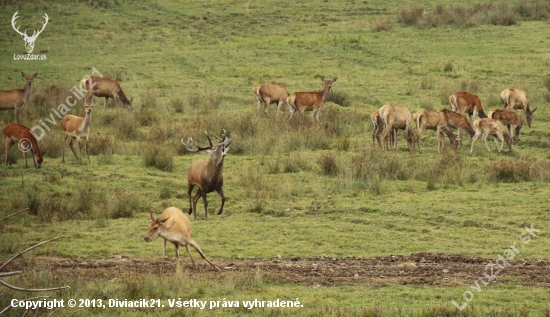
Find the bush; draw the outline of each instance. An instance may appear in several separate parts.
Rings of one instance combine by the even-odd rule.
[[[393,27],[393,23],[388,19],[379,19],[372,22],[371,23],[371,31],[374,32],[388,31],[392,29]]]
[[[155,167],[160,170],[172,172],[174,168],[173,158],[174,154],[173,146],[169,146],[165,143],[160,144],[151,142],[144,145],[143,160],[144,166],[149,167]]]
[[[337,174],[338,172],[338,167],[336,162],[332,154],[326,153],[325,153],[321,155],[321,156],[318,160],[318,164],[320,165],[322,173],[325,175],[329,176],[333,176]]]
[[[418,8],[405,9],[400,11],[398,19],[398,22],[403,24],[407,26],[413,26],[417,25],[420,20],[421,20],[424,13],[424,9],[420,8],[416,7]]]

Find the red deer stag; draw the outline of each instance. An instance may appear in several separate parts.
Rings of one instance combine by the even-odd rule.
[[[279,115],[281,106],[286,100],[290,96],[285,86],[281,85],[271,84],[264,84],[253,87],[253,92],[258,102],[257,107],[257,113],[259,113],[260,108],[262,101],[264,104],[264,112],[266,117],[268,117],[268,106],[271,104],[277,104],[277,115]]]
[[[89,76],[81,81],[81,87],[84,87],[88,92],[84,99],[87,100],[93,96],[100,97],[105,97],[104,106],[103,112],[105,110],[108,102],[108,98],[113,98],[118,106],[120,106],[119,99],[127,107],[130,112],[133,108],[132,103],[133,99],[132,97],[129,101],[126,96],[122,90],[120,85],[115,79],[98,77],[94,76]]]
[[[400,129],[405,131],[405,135],[411,154],[413,153],[412,140],[413,140],[412,123],[412,117],[408,109],[404,107],[396,105],[387,104],[381,107],[378,112],[384,123],[383,138],[383,151],[385,151],[387,146],[387,139],[392,129]],[[396,150],[396,144],[394,144],[394,150]]]
[[[538,107],[531,111],[529,105],[529,101],[526,92],[523,90],[515,88],[508,88],[501,92],[501,100],[505,109],[509,110],[516,109],[523,109],[528,127],[531,128],[531,124],[533,117],[534,112],[536,111]]]
[[[457,146],[458,142],[455,137],[451,130],[448,128],[442,113],[438,111],[425,109],[422,109],[417,112],[413,114],[413,120],[416,124],[417,131],[413,138],[413,149],[415,144],[418,144],[418,150],[420,154],[421,152],[419,142],[419,138],[421,133],[426,129],[435,130],[438,144],[438,153],[441,153],[441,150],[444,146],[444,140],[442,140],[441,135],[444,131],[446,133],[449,139],[451,145],[454,150]]]
[[[464,115],[467,114],[469,115],[469,120],[471,125],[473,125],[473,121],[476,117],[483,118],[487,118],[481,105],[481,102],[478,96],[468,92],[459,92],[452,94],[449,98],[450,104],[453,111]]]
[[[300,115],[299,119],[299,123],[303,125],[304,111],[313,111],[312,115],[312,119],[317,120],[317,122],[320,122],[319,117],[319,112],[321,109],[324,102],[328,96],[332,87],[332,85],[337,79],[336,77],[331,80],[325,80],[323,76],[321,79],[325,84],[324,90],[316,92],[295,92],[287,98],[287,103],[289,106],[289,113],[286,120],[288,124],[289,123],[295,112],[299,111]]]
[[[149,226],[147,234],[144,239],[147,243],[158,236],[164,239],[163,244],[163,258],[166,257],[166,241],[170,241],[175,246],[176,258],[179,258],[179,246],[185,246],[195,269],[197,268],[189,249],[190,244],[201,256],[205,260],[215,269],[220,272],[220,269],[212,263],[210,261],[201,250],[199,246],[191,237],[191,224],[188,218],[181,209],[174,207],[166,208],[158,220],[153,212],[150,213],[151,223]]]
[[[505,126],[499,121],[493,119],[485,118],[474,120],[474,128],[476,133],[472,139],[470,153],[474,152],[473,151],[474,145],[476,140],[482,135],[482,141],[489,152],[491,151],[486,141],[488,135],[492,135],[497,146],[499,154],[503,147],[505,140],[511,151],[512,147],[513,141]],[[497,138],[501,140],[501,144],[499,145]]]
[[[37,77],[37,72],[32,76],[28,76],[21,72],[21,75],[25,78],[26,82],[25,88],[21,89],[17,89],[0,91],[0,110],[15,110],[15,122],[19,124],[20,113],[21,109],[24,105],[26,101],[30,96],[32,91],[32,84],[33,80]]]
[[[522,127],[520,119],[517,113],[512,110],[497,109],[492,111],[488,112],[488,118],[500,121],[503,124],[507,126],[510,136],[515,140],[519,135],[520,131]]]
[[[373,126],[373,149],[375,146],[375,137],[378,142],[380,148],[382,151],[382,145],[380,140],[380,136],[382,133],[385,126],[383,121],[380,116],[378,110],[371,115],[371,122]],[[390,147],[394,147],[395,144],[396,146],[397,140],[397,131],[393,128],[390,133]]]
[[[228,139],[224,129],[224,134],[222,138],[217,137],[221,142],[215,146],[211,142],[209,135],[205,132],[210,145],[205,147],[201,147],[195,144],[191,138],[186,144],[183,139],[181,141],[187,151],[192,152],[205,151],[211,155],[209,160],[199,160],[194,162],[189,166],[188,173],[188,193],[190,205],[189,210],[189,214],[194,213],[194,220],[197,220],[196,209],[196,205],[199,198],[202,197],[205,210],[205,219],[208,220],[207,205],[208,207],[207,197],[207,193],[217,191],[221,198],[221,205],[217,214],[220,215],[222,213],[225,200],[223,189],[223,177],[222,172],[223,170],[224,158],[229,150],[232,139]],[[198,186],[198,190],[192,200],[191,198],[192,191],[195,185]],[[197,147],[192,149],[190,142]]]
[[[458,130],[458,137],[456,140],[458,141],[457,145],[462,145],[462,131],[464,130],[470,134],[470,138],[471,137],[475,136],[475,132],[466,116],[447,109],[440,109],[439,112],[443,114],[443,119],[448,127]]]
[[[25,163],[25,167],[28,168],[27,161],[27,152],[31,151],[35,168],[40,168],[44,156],[46,152],[41,152],[37,141],[35,137],[33,132],[28,127],[18,124],[9,124],[3,128],[3,134],[5,138],[5,163],[7,167],[11,164],[9,160],[8,152],[13,144],[18,143],[18,147],[24,154]]]
[[[64,156],[67,137],[70,137],[69,145],[76,159],[77,160],[81,161],[82,157],[82,150],[81,141],[83,140],[88,162],[90,165],[90,160],[88,152],[88,147],[89,127],[91,120],[91,114],[96,101],[93,97],[91,102],[85,100],[85,118],[72,115],[67,115],[61,120],[61,124],[63,136],[62,159],[62,163],[65,163]],[[80,152],[80,159],[77,155],[73,147],[73,140],[77,140]]]

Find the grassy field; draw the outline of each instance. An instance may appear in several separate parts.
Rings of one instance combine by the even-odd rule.
[[[31,97],[22,109],[21,122],[30,127],[45,123],[48,128],[39,144],[47,153],[41,169],[25,169],[23,157],[15,147],[8,152],[15,165],[0,168],[0,218],[27,207],[31,210],[0,223],[0,259],[5,260],[29,246],[62,234],[66,237],[23,256],[22,262],[37,255],[96,260],[122,255],[134,258],[160,258],[162,241],[143,243],[151,210],[159,214],[169,205],[188,210],[186,170],[190,163],[208,155],[186,153],[179,140],[190,137],[205,145],[204,130],[219,136],[225,128],[234,140],[224,165],[226,203],[223,215],[215,216],[221,202],[216,193],[209,194],[209,222],[204,221],[204,210],[199,200],[197,221],[193,222],[193,237],[215,263],[216,259],[295,257],[373,257],[428,252],[450,253],[494,259],[519,238],[530,223],[540,231],[517,259],[547,259],[550,251],[550,126],[550,100],[549,1],[521,2],[462,1],[459,7],[451,1],[299,1],[291,4],[274,1],[57,1],[41,2],[0,0],[0,19],[5,22],[0,34],[0,89],[21,88],[25,84],[19,72],[38,73]],[[473,280],[450,286],[380,284],[315,287],[286,283],[262,272],[212,279],[183,266],[175,273],[138,276],[133,281],[105,278],[94,280],[54,277],[45,267],[5,280],[35,288],[68,283],[72,288],[56,295],[61,298],[201,298],[205,300],[300,299],[303,309],[128,310],[109,310],[109,316],[157,315],[346,316],[460,316],[450,301],[460,299]],[[433,131],[421,135],[422,154],[409,155],[402,133],[397,152],[380,152],[371,141],[370,114],[386,103],[400,104],[411,110],[449,108],[448,95],[465,90],[478,94],[486,111],[501,107],[500,92],[509,86],[527,90],[532,110],[538,106],[531,129],[525,125],[512,151],[497,152],[491,139],[489,154],[479,140],[471,155],[469,139],[456,153],[447,148],[439,155]],[[69,149],[65,164],[61,163],[62,136],[58,118],[53,114],[92,69],[118,80],[128,97],[134,97],[134,110],[130,113],[111,102],[103,113],[103,99],[98,99],[92,115],[90,144],[91,164],[77,163]],[[257,113],[252,87],[261,83],[284,83],[289,92],[322,90],[321,77],[336,78],[331,97],[320,112],[321,124],[313,123],[309,112],[302,127],[294,119],[288,128],[283,117],[275,118],[275,107],[270,105],[270,119]],[[517,286],[512,283],[487,286],[471,303],[463,316],[549,316],[548,287]],[[37,29],[45,12],[51,19],[37,40],[33,54],[47,54],[47,61],[14,61],[12,55],[24,54],[24,43],[8,24],[17,9],[21,29]],[[3,289],[0,293],[0,309],[22,293]],[[13,122],[13,111],[1,111],[1,127]],[[75,316],[105,315],[105,311],[84,309]],[[69,113],[85,116],[81,101]],[[11,309],[8,314],[21,315],[22,309]],[[64,317],[73,311],[59,310]]]

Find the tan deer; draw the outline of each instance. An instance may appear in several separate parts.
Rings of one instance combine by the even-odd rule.
[[[507,126],[509,132],[511,137],[515,140],[519,135],[520,131],[522,127],[520,119],[517,113],[512,110],[496,109],[488,112],[488,118],[500,121],[503,124]]]
[[[95,76],[91,76],[84,78],[81,82],[81,87],[84,87],[88,92],[86,96],[85,95],[85,100],[89,100],[92,96],[101,97],[105,97],[104,106],[103,112],[105,111],[109,98],[113,98],[118,106],[120,106],[120,100],[127,107],[130,112],[133,108],[132,103],[133,99],[132,97],[129,101],[126,96],[122,90],[120,85],[115,79],[99,77]]]
[[[281,85],[271,84],[263,84],[254,87],[253,92],[258,102],[257,107],[257,113],[259,113],[260,108],[262,101],[264,104],[264,113],[267,118],[268,116],[268,106],[271,104],[277,104],[277,116],[279,115],[281,106],[286,100],[290,96],[285,86]]]
[[[62,163],[65,163],[64,156],[66,145],[66,141],[69,136],[70,138],[69,145],[77,161],[81,161],[82,157],[82,141],[83,141],[89,165],[90,161],[88,150],[89,127],[91,122],[92,111],[95,104],[95,100],[93,97],[91,102],[85,100],[85,118],[72,115],[67,115],[61,120],[61,124],[63,136],[62,159]],[[80,152],[80,159],[77,155],[73,147],[73,140],[77,140]]]
[[[210,159],[206,160],[199,160],[192,163],[188,169],[188,193],[190,206],[189,209],[189,214],[194,213],[194,220],[197,220],[196,209],[196,205],[199,198],[202,197],[205,210],[205,219],[208,220],[208,215],[207,208],[208,204],[207,199],[207,193],[217,191],[221,198],[221,205],[217,214],[220,215],[222,213],[225,200],[223,189],[223,171],[224,157],[227,155],[232,139],[228,139],[224,129],[224,134],[222,138],[218,138],[221,142],[214,146],[211,141],[209,135],[205,131],[210,146],[203,147],[197,146],[191,138],[186,144],[182,138],[181,142],[189,152],[205,151],[211,154]],[[192,200],[191,195],[195,185],[199,188]],[[192,148],[191,142],[197,148]]]
[[[30,128],[19,124],[9,124],[2,129],[5,140],[5,163],[7,167],[11,164],[8,153],[9,150],[16,142],[20,150],[24,153],[25,167],[28,168],[27,161],[27,152],[31,152],[33,158],[34,168],[40,168],[43,161],[43,157],[46,152],[41,152],[36,138]]]
[[[26,79],[26,84],[25,88],[21,89],[6,90],[0,91],[0,110],[15,110],[15,122],[18,123],[20,122],[20,112],[26,101],[30,97],[32,90],[32,84],[33,80],[37,77],[37,72],[31,76],[24,75],[26,74],[21,72],[22,77]]]
[[[468,92],[458,92],[453,94],[449,98],[450,104],[453,111],[464,115],[467,114],[469,115],[469,120],[471,125],[473,125],[473,120],[478,117],[481,118],[485,118],[487,117],[481,105],[481,102],[478,96]]]
[[[417,112],[413,114],[413,120],[416,124],[417,131],[413,138],[413,149],[415,144],[418,144],[418,150],[420,154],[421,152],[419,142],[420,134],[426,129],[435,130],[438,144],[438,153],[441,153],[441,150],[444,146],[444,141],[441,136],[442,133],[446,133],[449,139],[450,143],[453,148],[456,148],[458,141],[455,137],[451,130],[447,126],[446,122],[442,113],[438,111],[426,109],[422,109]]]
[[[377,140],[380,148],[382,151],[382,145],[380,140],[380,136],[382,133],[385,126],[383,121],[381,117],[380,116],[378,110],[371,115],[371,122],[373,126],[373,149],[375,146],[375,139]],[[392,129],[390,133],[390,147],[394,148],[394,144],[396,147],[397,139],[397,130],[393,129]]]
[[[382,134],[383,142],[383,151],[385,151],[387,147],[387,139],[392,129],[400,129],[405,131],[405,135],[411,154],[413,153],[412,140],[413,142],[412,121],[412,117],[408,109],[404,107],[390,104],[386,104],[379,109],[379,113],[385,126]],[[396,150],[396,144],[394,144],[394,150]]]
[[[471,125],[469,120],[465,115],[446,109],[440,109],[439,112],[443,114],[443,119],[448,127],[455,129],[457,129],[458,133],[458,137],[456,140],[458,141],[457,145],[462,145],[462,131],[465,131],[469,133],[472,138],[475,134],[475,132]]]
[[[474,128],[476,133],[472,139],[470,153],[472,153],[474,146],[476,140],[482,135],[482,141],[489,152],[491,151],[486,141],[488,135],[493,136],[495,142],[500,153],[503,147],[505,140],[511,151],[512,147],[513,141],[505,126],[499,121],[492,119],[486,118],[482,118],[474,121]],[[502,140],[499,147],[498,139]]]
[[[179,258],[179,246],[185,246],[195,269],[197,268],[189,249],[190,244],[201,256],[205,260],[216,270],[219,271],[221,270],[216,266],[207,258],[198,245],[191,237],[191,224],[188,218],[181,209],[174,207],[168,207],[161,215],[159,220],[153,212],[150,213],[151,223],[149,226],[148,231],[144,239],[147,243],[158,236],[164,239],[163,244],[163,258],[166,257],[166,241],[171,241],[175,248],[176,258]]]
[[[501,92],[501,100],[505,109],[509,110],[518,109],[523,109],[528,127],[531,128],[531,124],[533,117],[534,112],[536,111],[538,107],[531,111],[529,105],[529,101],[527,95],[525,91],[517,88],[508,88]]]
[[[286,120],[288,124],[296,111],[300,112],[299,123],[303,125],[303,120],[305,111],[313,111],[312,115],[312,119],[320,123],[319,116],[319,112],[321,109],[324,102],[328,96],[332,87],[332,83],[336,82],[337,78],[334,78],[331,80],[321,77],[321,79],[325,84],[324,90],[316,92],[295,92],[286,99],[289,106],[289,113]]]

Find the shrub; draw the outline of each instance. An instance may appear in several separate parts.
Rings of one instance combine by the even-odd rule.
[[[325,175],[329,176],[333,176],[337,174],[338,172],[338,167],[336,162],[332,154],[326,153],[325,153],[321,155],[321,156],[318,160],[318,164],[320,165],[322,173]]]
[[[155,167],[160,170],[172,172],[174,168],[173,158],[174,152],[172,146],[167,146],[167,144],[163,143],[160,144],[152,142],[145,143],[143,154],[143,160],[144,166],[149,167]]]
[[[371,31],[374,32],[388,31],[392,29],[393,27],[393,23],[388,19],[379,19],[371,22]]]
[[[420,8],[416,7],[418,8],[405,9],[400,11],[398,19],[398,22],[403,24],[407,26],[414,26],[418,24],[424,13],[424,9]]]

